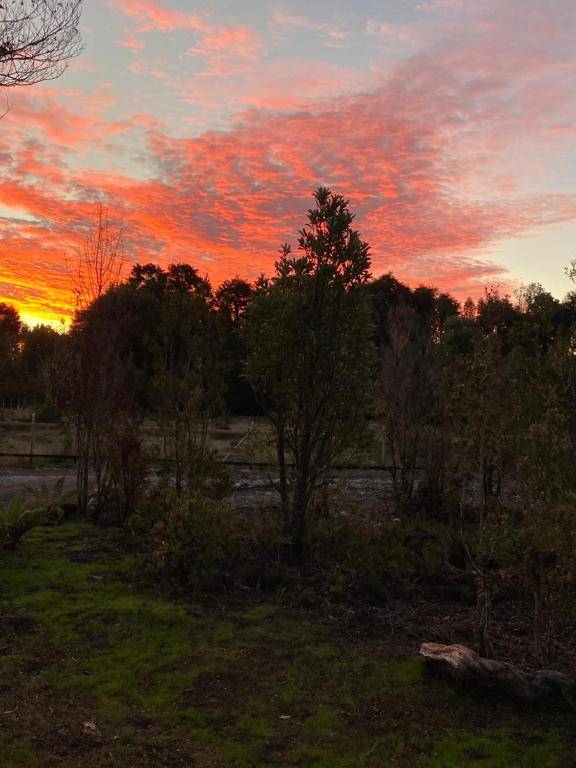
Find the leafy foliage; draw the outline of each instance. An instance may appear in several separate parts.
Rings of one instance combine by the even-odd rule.
[[[45,511],[43,509],[31,508],[25,503],[21,496],[13,496],[8,502],[0,503],[0,546],[7,549],[14,549],[25,534],[34,528],[44,523],[46,519]]]
[[[345,199],[320,187],[315,194],[315,207],[308,212],[308,225],[299,233],[299,256],[293,256],[289,245],[283,246],[274,279],[260,281],[257,292],[247,312],[246,335],[248,351],[246,374],[275,430],[280,477],[279,489],[285,517],[286,532],[297,550],[304,545],[307,526],[307,510],[316,485],[338,458],[358,447],[364,434],[370,410],[374,358],[371,340],[371,315],[364,288],[368,279],[369,247],[352,228],[353,217]]]
[[[149,529],[145,535],[149,569],[160,582],[169,587],[198,593],[222,591],[241,585],[255,587],[268,585],[274,577],[274,566],[281,543],[280,532],[272,517],[239,515],[228,506],[197,490],[179,496],[173,495],[162,499],[153,496],[148,502],[148,510],[143,509],[140,514],[149,522]]]
[[[29,494],[34,498],[33,502],[28,501],[19,495],[15,495],[8,501],[4,503],[0,502],[0,548],[14,549],[25,535],[36,527],[50,523],[56,523],[61,519],[63,512],[63,506],[71,499],[72,494],[64,492],[64,479],[60,478],[52,488],[45,485],[38,489],[27,489]]]

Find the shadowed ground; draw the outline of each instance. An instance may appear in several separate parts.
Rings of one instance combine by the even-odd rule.
[[[553,709],[519,708],[507,701],[475,698],[425,674],[421,662],[414,657],[419,644],[397,634],[369,636],[351,633],[327,611],[296,609],[251,596],[231,605],[182,605],[165,600],[128,579],[135,564],[119,545],[118,533],[71,522],[54,529],[41,529],[29,535],[19,552],[3,554],[0,564],[0,763],[3,768],[60,766],[89,768],[185,766],[214,767],[304,766],[315,768],[359,768],[366,766],[413,768],[568,768],[572,761],[573,713],[563,705]]]

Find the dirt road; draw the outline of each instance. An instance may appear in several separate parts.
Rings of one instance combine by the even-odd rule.
[[[338,491],[339,503],[349,506],[360,506],[364,509],[380,508],[390,496],[391,480],[389,473],[369,470],[350,470],[340,473],[329,482],[328,493]],[[277,481],[275,474],[259,469],[232,467],[231,472],[232,491],[226,500],[237,508],[247,509],[275,503],[278,499],[278,494],[274,486]],[[27,488],[37,489],[45,485],[51,488],[60,477],[65,478],[65,488],[74,489],[76,477],[75,468],[67,468],[0,467],[0,501],[5,501],[16,494],[27,495]]]

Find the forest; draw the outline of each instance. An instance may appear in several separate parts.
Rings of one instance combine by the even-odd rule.
[[[431,286],[409,287],[390,274],[372,277],[369,245],[356,230],[347,199],[318,187],[295,248],[281,246],[273,274],[252,282],[236,276],[216,288],[191,265],[125,264],[121,228],[101,208],[73,273],[77,308],[68,331],[24,326],[13,306],[0,305],[1,402],[24,400],[67,437],[74,454],[75,483],[67,488],[62,480],[6,498],[0,508],[0,564],[5,652],[0,690],[11,699],[13,674],[38,698],[58,694],[57,709],[72,694],[90,702],[82,727],[83,747],[66,731],[59,752],[49,735],[2,742],[14,765],[48,765],[47,752],[93,765],[187,765],[276,765],[565,766],[576,648],[573,638],[576,587],[574,462],[576,458],[576,292],[559,301],[536,284],[523,287],[512,298],[493,287],[462,304]],[[238,468],[222,462],[210,445],[210,430],[242,415],[262,424],[248,467],[272,493],[242,506],[235,502]],[[453,694],[450,682],[422,678],[432,655],[469,653],[473,668],[456,668],[456,680],[471,692]],[[439,708],[436,737],[414,734],[415,710]],[[359,469],[385,480],[368,505],[352,479]],[[527,729],[526,718],[538,723],[534,742],[526,742],[513,731]],[[515,703],[550,697],[558,703],[535,704],[523,717]],[[37,660],[49,625],[49,663]],[[242,689],[257,686],[242,712]],[[397,737],[389,720],[404,711]],[[503,721],[484,733],[486,718]],[[170,763],[163,749],[183,754]],[[30,681],[29,663],[42,665]],[[86,653],[86,671],[74,660]]]

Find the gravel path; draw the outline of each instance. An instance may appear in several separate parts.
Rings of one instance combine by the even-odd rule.
[[[27,495],[26,486],[38,489],[44,485],[53,486],[59,478],[64,477],[66,489],[73,489],[76,481],[76,470],[72,468],[44,468],[38,469],[28,468],[0,467],[0,501],[5,501],[16,494]]]
[[[384,472],[364,470],[349,470],[330,480],[330,487],[341,490],[340,502],[346,505],[360,505],[364,508],[377,508],[383,505],[390,494],[391,482],[389,474]],[[237,508],[254,508],[259,506],[273,504],[278,501],[278,494],[274,486],[278,479],[275,475],[259,469],[241,468],[235,467],[231,470],[233,490],[227,500]],[[26,495],[26,487],[38,488],[45,484],[51,486],[61,477],[65,477],[65,487],[73,490],[76,477],[75,469],[68,467],[64,468],[0,467],[0,501],[4,501],[18,493]]]

